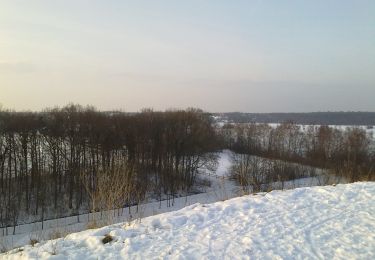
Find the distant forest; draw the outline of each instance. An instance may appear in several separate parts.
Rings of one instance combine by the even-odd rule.
[[[251,122],[262,123],[281,123],[291,121],[297,124],[307,124],[330,125],[375,125],[375,112],[322,112],[300,113],[250,113],[230,112],[232,113],[213,114],[231,122],[238,123],[247,123]]]

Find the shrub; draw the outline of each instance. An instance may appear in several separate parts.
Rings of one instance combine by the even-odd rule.
[[[113,237],[111,235],[107,234],[106,234],[102,240],[102,243],[104,244],[111,243],[109,242],[113,241]]]

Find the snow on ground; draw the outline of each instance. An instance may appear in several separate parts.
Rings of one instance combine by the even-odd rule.
[[[152,259],[160,258],[167,259],[313,259],[375,259],[375,183],[364,182],[332,186],[301,188],[285,191],[277,191],[241,197],[211,204],[194,204],[178,211],[161,214],[130,223],[117,224],[94,230],[89,230],[68,235],[64,238],[40,243],[34,246],[28,245],[21,249],[16,249],[0,256],[3,259]],[[113,237],[113,241],[103,245],[102,240],[107,233]]]
[[[234,181],[228,179],[229,170],[232,164],[231,156],[232,152],[227,150],[218,153],[218,160],[217,169],[213,171],[206,169],[202,169],[199,176],[210,181],[210,187],[202,187],[202,193],[175,198],[172,205],[166,201],[159,202],[154,200],[148,201],[144,201],[137,210],[136,206],[132,206],[130,210],[126,208],[114,211],[101,213],[82,214],[78,216],[67,217],[44,221],[43,227],[41,222],[16,226],[16,234],[13,236],[13,227],[8,227],[8,235],[6,235],[5,229],[0,229],[0,250],[7,250],[24,245],[29,243],[31,239],[43,240],[47,240],[59,233],[70,233],[85,230],[90,222],[94,221],[99,225],[110,222],[117,223],[150,216],[162,213],[181,209],[186,206],[198,203],[210,203],[235,197],[239,195],[239,190]],[[106,215],[110,215],[109,220]]]
[[[218,176],[225,177],[229,176],[229,172],[231,167],[233,163],[232,160],[233,152],[229,150],[223,150],[219,155],[218,162],[218,166],[215,174]]]
[[[35,239],[39,241],[51,239],[59,234],[61,235],[85,230],[90,225],[94,222],[101,227],[109,223],[116,223],[129,221],[167,212],[178,210],[190,205],[197,203],[211,203],[237,197],[244,194],[242,188],[236,185],[235,181],[229,178],[230,168],[232,165],[232,160],[233,152],[228,150],[224,150],[218,154],[218,162],[217,169],[213,172],[207,169],[202,169],[199,177],[208,179],[212,184],[208,187],[203,187],[202,193],[176,198],[171,206],[166,200],[161,202],[155,201],[145,201],[137,210],[136,206],[132,206],[129,213],[129,208],[122,209],[108,212],[100,212],[56,219],[44,221],[42,229],[42,223],[38,222],[31,224],[20,225],[16,227],[16,234],[12,235],[13,227],[8,227],[8,235],[5,235],[5,229],[0,230],[0,250],[7,250],[29,244],[31,239]],[[321,176],[298,179],[282,183],[276,182],[272,184],[273,189],[292,189],[298,187],[305,187],[342,182],[344,180],[327,179],[327,176],[321,175]]]

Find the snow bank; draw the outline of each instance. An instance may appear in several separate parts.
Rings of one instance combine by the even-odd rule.
[[[211,204],[196,204],[177,211],[162,214],[142,219],[141,223],[137,222],[117,224],[94,230],[89,230],[72,234],[60,239],[40,243],[33,247],[29,245],[21,249],[16,249],[0,256],[3,259],[133,259],[153,259],[157,258],[174,259],[245,259],[249,258],[258,259],[375,259],[375,183],[364,182],[334,186],[303,188],[286,191],[276,191],[251,196],[245,196]],[[110,234],[114,240],[104,245],[102,240],[106,234]]]

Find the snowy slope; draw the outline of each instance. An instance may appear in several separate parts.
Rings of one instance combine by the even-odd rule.
[[[243,189],[237,185],[235,181],[229,178],[230,169],[232,165],[232,159],[233,153],[228,150],[224,150],[218,154],[218,163],[216,169],[212,169],[202,168],[199,173],[200,178],[209,180],[212,185],[199,188],[203,193],[175,198],[172,206],[166,201],[159,202],[154,200],[145,200],[139,207],[138,211],[135,205],[131,207],[130,212],[128,208],[118,211],[104,212],[103,219],[101,212],[79,215],[79,218],[75,216],[44,221],[42,226],[41,222],[17,226],[15,230],[17,234],[13,235],[13,227],[8,227],[8,235],[4,237],[5,229],[0,229],[0,252],[3,250],[8,250],[29,244],[30,239],[45,240],[51,239],[52,237],[60,237],[64,234],[82,231],[87,229],[87,227],[94,219],[101,226],[108,221],[106,214],[111,215],[110,219],[111,223],[118,223],[128,221],[132,219],[142,218],[162,213],[178,210],[190,205],[197,203],[212,203],[243,195]],[[326,180],[325,176],[304,178],[286,182],[284,184],[276,182],[272,184],[274,189],[290,189],[298,187],[315,186],[332,182]],[[338,183],[335,179],[332,183]],[[56,236],[56,234],[61,234],[60,236]]]
[[[237,198],[211,204],[196,204],[178,211],[166,213],[142,219],[141,223],[137,222],[117,224],[99,229],[70,234],[64,238],[38,244],[33,247],[29,245],[20,250],[14,250],[6,254],[0,255],[0,259],[129,259],[153,259],[157,258],[174,259],[248,259],[375,259],[375,183],[364,182],[334,186],[303,188],[286,191],[274,191],[269,193]],[[101,241],[106,233],[114,237],[114,241],[104,245]]]
[[[233,154],[229,149],[218,153],[218,163],[216,169],[208,169],[204,167],[199,171],[199,177],[210,182],[210,186],[195,187],[202,192],[200,193],[175,198],[172,205],[167,200],[160,202],[153,198],[149,198],[142,202],[137,211],[137,206],[132,206],[131,209],[125,208],[114,214],[113,211],[108,212],[104,212],[104,217],[102,220],[102,213],[98,212],[89,214],[85,213],[79,215],[79,217],[75,216],[58,218],[44,221],[42,226],[42,222],[20,225],[15,228],[15,235],[13,235],[13,227],[8,227],[8,233],[4,228],[0,228],[0,250],[8,250],[28,244],[31,238],[39,240],[47,240],[54,236],[55,233],[70,233],[82,231],[87,229],[87,225],[94,220],[103,227],[102,222],[107,221],[105,214],[111,215],[110,219],[115,223],[128,221],[131,219],[142,218],[162,213],[178,210],[190,205],[197,203],[211,203],[230,198],[237,197],[241,194],[241,189],[236,185],[235,181],[228,178],[230,168],[232,164],[231,158]],[[317,185],[313,182],[301,183],[301,180],[296,180],[291,187],[304,185],[306,186]]]

